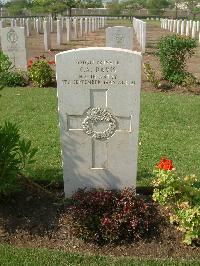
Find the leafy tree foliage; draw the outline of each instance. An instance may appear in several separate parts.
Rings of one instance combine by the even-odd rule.
[[[66,0],[68,1],[62,0],[33,0],[33,2],[32,11],[36,13],[51,13],[53,17],[54,16],[58,13],[61,13],[67,9],[71,8],[75,6],[75,1],[73,0]]]
[[[79,6],[83,8],[99,8],[103,7],[102,2],[101,0],[82,0],[84,1],[80,1]]]
[[[196,16],[198,14],[200,14],[200,4],[199,0],[190,0],[185,3],[187,7],[187,8],[190,12],[190,13],[192,16],[194,20]]]
[[[126,0],[126,1],[122,3],[122,8],[129,10],[129,13],[132,14],[133,14],[133,12],[141,9],[146,7],[147,1],[145,0]]]
[[[118,3],[109,3],[108,2],[107,7],[109,10],[109,14],[112,16],[119,16],[121,13],[121,5]]]
[[[147,7],[149,10],[150,14],[155,15],[159,15],[163,14],[164,10],[164,8],[166,8],[170,6],[170,1],[166,0],[147,0]]]
[[[5,7],[6,7],[10,15],[14,16],[23,15],[29,7],[31,3],[30,3],[26,0],[11,0],[10,2],[6,3]]]

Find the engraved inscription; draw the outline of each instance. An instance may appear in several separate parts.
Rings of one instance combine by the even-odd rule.
[[[76,78],[72,79],[68,79],[62,80],[63,84],[66,85],[126,85],[132,86],[136,85],[135,81],[133,80],[124,80],[123,77],[119,77],[118,70],[119,66],[121,69],[121,64],[117,59],[116,61],[110,60],[80,60],[76,62],[79,68],[79,71]]]
[[[124,41],[125,39],[123,34],[117,33],[116,34],[114,37],[114,39],[115,39],[117,44],[121,46],[125,45],[124,44]]]

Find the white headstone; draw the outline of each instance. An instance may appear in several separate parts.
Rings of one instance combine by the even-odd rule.
[[[189,21],[190,29],[192,29],[192,22],[194,21],[191,20]]]
[[[50,32],[53,32],[53,19],[54,18],[50,17]]]
[[[79,30],[80,34],[81,38],[83,35],[83,18],[80,18],[79,22],[80,28],[79,26],[80,32]]]
[[[57,45],[60,46],[62,41],[62,32],[61,21],[59,20],[57,20]]]
[[[173,20],[173,32],[175,33],[176,30],[177,20]]]
[[[129,27],[121,26],[117,26],[113,27],[110,27],[106,28],[106,46],[109,47],[113,47],[127,49],[132,50],[133,48],[133,28]]]
[[[75,39],[78,38],[78,33],[77,28],[78,24],[77,26],[78,22],[77,18],[74,18],[73,21],[73,36]]]
[[[91,22],[91,31],[94,32],[95,30],[95,19],[96,18],[92,17]]]
[[[177,29],[176,33],[179,34],[180,32],[180,20],[178,20],[177,23]]]
[[[88,31],[88,18],[85,18],[84,22],[85,28],[84,26],[84,31],[87,35]]]
[[[146,47],[146,22],[142,22],[142,30],[141,35],[142,33],[141,40],[141,44],[142,52],[145,53]]]
[[[64,19],[65,18],[61,17],[61,25],[62,31],[64,28]]]
[[[185,23],[184,19],[181,23],[181,35],[184,35]]]
[[[14,19],[12,19],[10,21],[12,29],[14,26]]]
[[[22,27],[16,27],[14,28],[8,27],[1,29],[1,46],[4,53],[9,56],[10,59],[15,67],[26,71],[27,69],[27,49],[25,35],[25,29]]]
[[[36,28],[36,18],[33,18],[33,27],[35,31]],[[20,20],[21,22],[21,19]],[[21,24],[20,23],[20,25],[21,25]]]
[[[67,41],[68,43],[71,39],[71,22],[70,18],[66,18],[66,22],[67,36]]]
[[[50,28],[49,21],[44,20],[43,22],[44,36],[44,47],[45,51],[48,51],[51,47],[51,43],[50,32]]]
[[[79,188],[90,187],[112,189],[122,189],[126,187],[136,187],[138,142],[139,120],[141,75],[141,57],[140,53],[130,51],[117,48],[85,48],[64,52],[56,55],[56,70],[58,93],[59,116],[60,122],[65,195],[69,197]]]
[[[186,21],[186,36],[189,36],[190,32],[190,22],[188,21]]]
[[[17,27],[17,21],[18,20],[14,19],[14,27]]]
[[[170,27],[169,29],[172,33],[173,29],[173,20],[171,18],[170,23]]]
[[[42,33],[42,18],[39,17],[38,19],[39,27],[39,33]]]
[[[36,24],[36,32],[39,33],[40,33],[40,27],[39,20],[37,18],[35,22]]]
[[[20,27],[23,27],[23,20],[24,19],[20,18],[19,23]]]
[[[89,18],[88,31],[91,32],[92,30],[92,18]]]
[[[29,37],[30,35],[30,27],[29,18],[27,18],[26,21],[26,36]]]
[[[195,38],[196,36],[196,23],[197,22],[193,21],[192,30],[192,38]]]
[[[4,25],[3,24],[3,20],[0,20],[0,43],[1,41],[1,29],[2,29]]]
[[[197,32],[199,32],[200,28],[200,24],[198,20],[196,24],[197,28]]]

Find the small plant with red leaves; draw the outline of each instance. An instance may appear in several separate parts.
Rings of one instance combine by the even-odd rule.
[[[73,223],[76,235],[86,240],[101,243],[131,242],[143,238],[145,239],[158,232],[158,220],[159,222],[157,211],[153,203],[135,195],[135,191],[132,189],[125,189],[121,192],[99,189],[93,189],[89,190],[79,190],[72,196],[73,204],[70,209],[70,212],[73,219]]]

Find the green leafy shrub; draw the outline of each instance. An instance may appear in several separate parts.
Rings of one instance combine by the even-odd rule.
[[[1,52],[0,50],[0,87],[2,88],[6,86],[11,87],[21,86],[25,86],[27,83],[26,79],[25,78],[21,72],[15,71],[13,70],[12,63],[7,55],[3,54],[2,50]]]
[[[0,49],[0,74],[6,73],[12,69],[12,63],[7,55],[5,55]]]
[[[30,79],[34,84],[35,85],[41,87],[45,87],[51,85],[51,84],[53,81],[53,71],[47,60],[43,59],[39,59],[35,61],[34,61],[30,67],[28,73]]]
[[[172,35],[161,38],[161,39],[158,43],[158,48],[157,55],[159,58],[161,66],[164,79],[168,80],[174,83],[175,84],[182,84],[187,77],[189,73],[186,70],[186,60],[192,56],[195,53],[193,49],[197,47],[197,42],[196,40],[189,37],[177,35]]]
[[[26,85],[27,85],[27,81],[23,75],[22,73],[15,71],[17,72],[15,72],[11,71],[13,72],[9,72],[3,77],[2,78],[2,82],[4,86],[12,87],[16,87],[18,86],[22,87]]]
[[[153,204],[138,196],[135,196],[135,191],[131,189],[125,189],[120,192],[98,189],[92,189],[90,190],[80,190],[75,193],[72,198],[73,204],[70,209],[73,220],[74,229],[77,236],[85,240],[100,243],[132,241],[137,240],[140,238],[147,238],[152,236],[157,230],[159,221],[156,208]]]
[[[7,55],[3,54],[3,53],[0,49],[0,89],[2,89],[5,85],[4,86],[6,74],[12,69],[12,63]]]
[[[163,205],[171,211],[170,216],[170,222],[177,225],[177,229],[184,233],[184,237],[183,242],[189,245],[194,241],[200,244],[200,190],[197,185],[199,180],[193,175],[184,177],[180,177],[170,166],[169,160],[163,158],[154,172],[155,174],[155,178],[153,182],[154,188],[153,199]]]
[[[5,122],[5,124],[0,126],[0,194],[7,194],[13,190],[17,189],[17,174],[29,164],[34,162],[33,158],[37,150],[31,147],[31,141],[20,138],[19,130],[16,124],[9,122]]]
[[[159,84],[159,80],[156,78],[156,74],[152,67],[150,63],[145,63],[143,64],[147,80],[156,88],[158,88]]]

